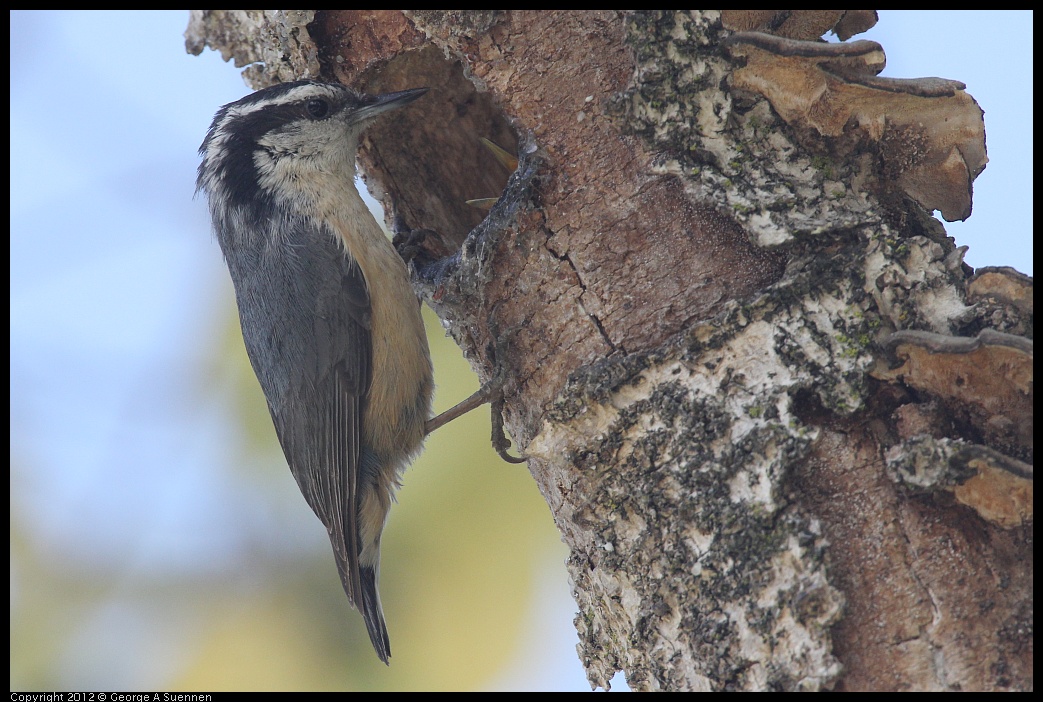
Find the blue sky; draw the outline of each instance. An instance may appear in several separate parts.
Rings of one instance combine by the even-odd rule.
[[[240,430],[226,420],[226,405],[206,398],[207,384],[225,382],[213,371],[214,334],[233,309],[231,290],[202,199],[192,199],[198,146],[216,108],[247,93],[238,71],[211,50],[196,58],[183,52],[188,12],[11,12],[11,499],[12,504],[12,615],[48,585],[18,557],[24,548],[42,549],[70,568],[107,568],[128,574],[216,567],[242,544],[216,519],[235,484],[226,469]],[[990,164],[975,184],[973,215],[968,222],[945,224],[949,234],[970,247],[966,259],[972,266],[1007,265],[1032,273],[1032,16],[1031,12],[890,12],[865,36],[885,46],[888,76],[961,79],[985,111]],[[62,631],[51,688],[163,688],[176,679],[193,637],[183,628],[152,623],[147,615],[126,616],[116,595]],[[562,562],[563,552],[550,533],[543,570],[533,580],[537,613],[514,658],[483,683],[488,688],[589,690],[575,653],[574,610]],[[300,532],[315,532],[303,501],[293,494],[284,519],[289,549]],[[17,665],[30,654],[12,653],[12,686],[33,678]]]

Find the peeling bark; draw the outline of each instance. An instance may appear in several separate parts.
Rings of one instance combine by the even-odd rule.
[[[1032,687],[1032,282],[1009,268],[972,272],[930,209],[951,220],[971,214],[971,184],[986,164],[982,111],[957,81],[880,79],[884,49],[871,41],[829,46],[815,40],[827,30],[847,39],[876,22],[872,11],[540,12],[246,11],[193,15],[188,44],[197,54],[207,43],[248,68],[255,86],[309,75],[377,92],[428,85],[431,101],[368,133],[361,159],[400,228],[425,235],[409,238],[417,288],[445,322],[481,377],[505,377],[506,419],[568,545],[582,660],[592,685],[604,687],[618,669],[633,688],[654,690],[875,689],[1017,690]],[[509,174],[478,141],[482,136],[519,156],[518,168]],[[500,196],[487,214],[463,202]]]

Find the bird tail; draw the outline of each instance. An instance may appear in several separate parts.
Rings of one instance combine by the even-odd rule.
[[[366,624],[371,642],[378,657],[387,665],[391,654],[390,649],[390,644],[377,587],[378,583],[378,572],[376,567],[360,566],[360,573],[362,596],[359,608]]]

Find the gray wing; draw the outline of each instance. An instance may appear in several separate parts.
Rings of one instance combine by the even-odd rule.
[[[370,301],[363,274],[332,234],[300,220],[280,222],[251,246],[235,246],[240,275],[234,276],[244,338],[251,361],[266,397],[277,433],[292,473],[309,505],[328,530],[345,590],[356,609],[363,609],[363,588],[359,572],[358,490],[362,421],[371,370]]]

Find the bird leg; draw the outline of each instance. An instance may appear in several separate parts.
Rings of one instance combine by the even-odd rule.
[[[517,464],[525,462],[526,458],[513,456],[508,453],[511,443],[507,437],[504,428],[503,412],[504,404],[502,378],[497,378],[487,383],[470,396],[456,405],[426,422],[425,427],[426,436],[453,420],[486,403],[491,403],[491,442],[494,449],[505,462]]]

